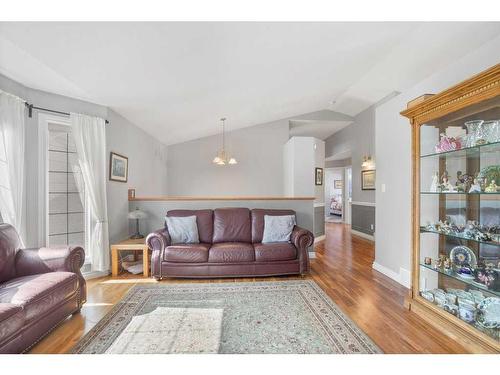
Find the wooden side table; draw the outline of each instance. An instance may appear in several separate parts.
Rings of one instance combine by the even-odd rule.
[[[145,242],[145,238],[141,239],[127,239],[116,244],[111,245],[111,250],[112,276],[115,277],[118,275],[119,269],[119,252],[122,251],[138,250],[142,250],[143,256],[143,273],[144,277],[149,277],[149,252],[147,244]]]

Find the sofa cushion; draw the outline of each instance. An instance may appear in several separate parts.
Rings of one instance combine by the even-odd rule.
[[[199,241],[202,243],[211,243],[213,234],[213,211],[209,209],[203,210],[172,210],[167,212],[167,217],[177,217],[196,216],[197,220],[197,224],[199,237]]]
[[[16,253],[20,246],[20,240],[18,235],[14,227],[9,224],[0,224],[0,282],[6,281],[11,279],[15,277],[15,257]]]
[[[11,335],[22,327],[24,323],[24,315],[22,307],[20,306],[8,303],[0,303],[0,343],[5,339]]]
[[[268,215],[264,215],[264,231],[262,241],[262,243],[291,242],[290,241],[291,234],[296,224],[295,215],[286,215],[280,216]]]
[[[214,210],[214,224],[213,243],[234,242],[244,242],[251,243],[251,227],[250,210],[246,208],[223,208]]]
[[[252,225],[252,243],[261,243],[263,238],[264,226],[264,216],[267,215],[272,216],[295,215],[295,211],[291,210],[269,209],[254,209],[251,211]]]
[[[181,217],[166,216],[166,221],[167,229],[171,239],[172,243],[176,244],[178,243],[191,244],[195,244],[199,243],[199,235],[197,225],[197,219],[195,215],[191,216]]]
[[[165,249],[164,254],[164,260],[168,262],[191,263],[203,263],[208,261],[208,255],[211,244],[199,243],[201,244],[178,244],[169,246]]]
[[[297,251],[295,246],[290,243],[283,243],[273,243],[261,244],[263,243],[254,244],[255,252],[255,260],[258,262],[272,261],[291,260],[297,258]]]
[[[209,251],[209,256],[208,261],[211,263],[230,263],[247,262],[251,262],[255,260],[255,253],[253,245],[248,243],[238,242],[226,242],[224,243],[219,243],[212,245]]]
[[[0,303],[10,303],[22,306],[25,312],[27,321],[37,318],[60,303],[72,296],[76,293],[79,283],[77,275],[71,272],[52,272],[48,273],[19,277],[11,280],[0,285]]]

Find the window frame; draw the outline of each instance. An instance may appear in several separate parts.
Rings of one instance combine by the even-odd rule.
[[[38,179],[39,183],[38,196],[38,246],[43,247],[48,246],[49,242],[49,146],[49,125],[52,124],[65,127],[71,127],[71,123],[69,117],[44,113],[39,113],[38,116],[38,136]],[[91,219],[90,207],[88,203],[88,197],[85,188],[84,217],[84,236],[85,240],[84,247],[88,248],[89,239],[90,217]],[[90,255],[86,251],[85,269],[90,267],[86,267],[90,262]]]

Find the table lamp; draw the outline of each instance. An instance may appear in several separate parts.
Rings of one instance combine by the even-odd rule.
[[[141,234],[139,230],[139,220],[147,218],[147,214],[143,211],[142,211],[137,208],[135,208],[137,209],[128,213],[128,218],[131,220],[136,220],[136,233],[129,238],[134,239],[140,239],[145,237]]]

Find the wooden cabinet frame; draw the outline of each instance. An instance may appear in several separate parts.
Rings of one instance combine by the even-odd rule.
[[[409,118],[412,129],[411,135],[412,149],[412,218],[411,225],[412,269],[411,288],[406,303],[411,310],[418,314],[427,322],[436,328],[442,330],[453,339],[461,343],[469,352],[494,353],[500,353],[500,343],[480,332],[458,318],[446,312],[423,298],[419,294],[420,264],[420,128],[423,124],[489,99],[500,97],[500,63],[489,69],[436,95],[429,96],[411,107],[401,112],[403,116]]]

